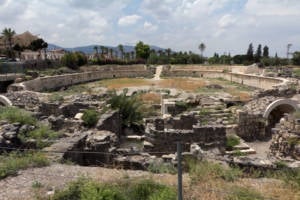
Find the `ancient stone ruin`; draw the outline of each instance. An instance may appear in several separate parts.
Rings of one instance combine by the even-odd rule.
[[[107,90],[101,90],[96,94],[83,93],[71,94],[65,97],[49,100],[49,91],[63,91],[73,85],[104,79],[115,79],[123,77],[142,77],[146,79],[153,77],[156,67],[136,66],[106,67],[99,71],[87,72],[46,77],[39,77],[32,80],[13,84],[8,87],[9,92],[0,96],[0,101],[3,106],[13,105],[31,111],[42,122],[49,125],[54,130],[63,132],[63,137],[54,142],[51,146],[44,148],[50,152],[55,151],[59,152],[49,156],[54,160],[65,159],[83,165],[90,165],[111,166],[135,169],[145,169],[154,162],[169,162],[174,163],[176,159],[176,142],[181,142],[183,146],[184,156],[194,156],[200,158],[205,156],[230,162],[234,161],[233,157],[239,153],[249,159],[243,162],[247,164],[255,158],[264,160],[268,158],[255,157],[256,149],[251,147],[251,142],[255,141],[259,142],[272,141],[268,154],[273,157],[268,165],[278,159],[290,158],[291,163],[299,163],[300,158],[299,149],[299,119],[292,117],[292,113],[298,112],[298,101],[290,98],[299,93],[298,85],[289,86],[292,81],[241,72],[237,66],[212,68],[197,66],[182,67],[178,66],[164,66],[161,72],[163,77],[195,77],[209,80],[228,81],[228,84],[235,84],[252,87],[257,92],[247,101],[235,99],[227,93],[221,92],[213,94],[202,94],[184,92],[172,94],[163,93],[164,88],[154,89],[154,83],[145,91],[138,89],[132,90],[130,95],[140,92],[149,92],[160,95],[160,103],[151,105],[150,107],[159,111],[153,116],[144,118],[143,123],[137,127],[132,126],[124,127],[120,110],[112,110],[107,102],[110,97]],[[35,128],[28,126],[23,126],[2,121],[0,146],[9,147],[29,147],[31,144],[23,144],[16,138],[20,131]],[[88,109],[93,109],[102,114],[94,127],[85,127],[82,118],[83,112]],[[228,150],[227,142],[230,135],[237,136],[242,143]],[[224,87],[217,84],[211,84],[203,91],[222,91]],[[159,75],[155,73],[155,81],[159,81]],[[28,141],[34,146],[34,141]]]

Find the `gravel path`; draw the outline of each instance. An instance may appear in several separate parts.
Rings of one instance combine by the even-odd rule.
[[[168,174],[153,174],[148,172],[142,171],[129,170],[111,169],[100,167],[86,167],[74,165],[53,164],[53,165],[47,167],[39,168],[34,168],[20,171],[18,175],[14,177],[8,177],[0,181],[0,200],[27,200],[36,199],[36,195],[42,196],[46,196],[54,193],[54,190],[59,189],[63,187],[69,182],[78,178],[83,177],[89,177],[99,182],[106,183],[121,180],[135,179],[142,178],[152,178],[156,181],[162,183],[175,186],[177,183],[177,176]],[[188,185],[188,178],[185,174],[184,179],[184,185]],[[33,184],[37,183],[41,184],[41,188],[34,188]]]

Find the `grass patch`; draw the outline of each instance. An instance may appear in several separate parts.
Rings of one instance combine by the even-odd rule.
[[[57,132],[52,130],[47,126],[43,125],[41,125],[41,126],[27,133],[22,133],[18,135],[18,136],[24,144],[27,140],[32,139],[36,140],[36,147],[40,149],[41,149],[48,146],[52,144],[54,140],[60,137],[60,133]]]
[[[153,173],[166,173],[173,174],[177,173],[177,169],[170,163],[158,163],[154,162],[149,165],[147,169],[149,169],[147,170]]]
[[[136,182],[132,182],[112,184],[101,184],[91,180],[82,178],[72,183],[65,189],[55,193],[52,199],[55,200],[64,200],[68,199],[77,200],[90,200],[94,199],[105,200],[167,200],[176,200],[176,193],[173,189],[163,185],[158,184],[151,180],[144,180]]]
[[[220,178],[226,181],[233,181],[240,177],[242,175],[242,171],[240,169],[236,168],[229,168],[231,167],[225,168],[218,164],[206,161],[199,161],[189,160],[188,162],[188,166],[191,177],[193,181],[204,181],[210,179],[216,179]]]
[[[49,165],[49,162],[45,155],[41,153],[28,152],[26,153],[16,152],[12,152],[10,153],[1,155],[0,158],[0,179],[2,179],[8,176],[15,175],[17,174],[18,170],[20,170],[32,167],[41,167]]]
[[[0,107],[0,119],[2,120],[6,120],[11,123],[15,123],[17,122],[22,124],[35,125],[36,125],[37,121],[36,118],[33,117],[31,113],[22,109],[16,107],[10,106],[6,107]]]
[[[254,190],[249,188],[241,187],[237,186],[237,187],[232,188],[231,193],[226,199],[227,200],[264,200],[265,198],[258,192]]]

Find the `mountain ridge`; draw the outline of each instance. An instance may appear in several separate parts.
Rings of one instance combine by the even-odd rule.
[[[60,49],[64,49],[64,50],[73,52],[74,51],[80,51],[86,54],[91,54],[95,52],[94,47],[96,46],[101,47],[100,46],[100,45],[92,45],[80,46],[71,48],[67,48],[63,47],[53,44],[49,43],[51,44],[48,44],[48,50]],[[124,51],[125,53],[134,51],[134,46],[128,45],[123,45]],[[152,49],[156,51],[163,50],[165,50],[165,48],[162,48],[154,45],[150,45],[150,49]],[[115,53],[117,50],[118,54],[120,52],[117,46],[116,47],[110,46],[106,46],[102,45],[103,46],[114,50]],[[101,52],[101,50],[99,47],[99,50],[97,51]]]

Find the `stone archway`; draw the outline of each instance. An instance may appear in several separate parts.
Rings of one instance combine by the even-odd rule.
[[[272,128],[276,127],[275,126],[280,120],[284,115],[286,113],[292,113],[298,110],[298,107],[297,102],[289,99],[278,99],[268,105],[263,115],[263,117],[267,120],[266,129],[265,129],[267,138],[268,137],[271,137],[272,133]]]
[[[12,106],[12,103],[6,96],[0,95],[0,105],[5,106]]]

